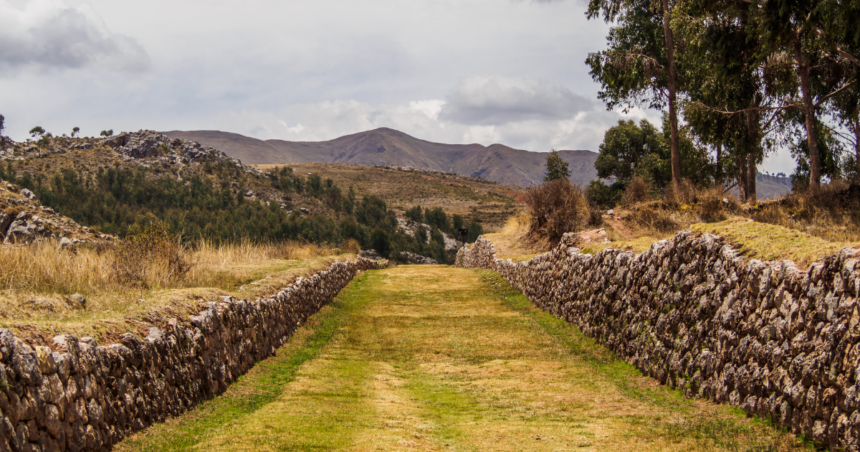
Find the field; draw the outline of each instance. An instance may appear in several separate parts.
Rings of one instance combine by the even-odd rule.
[[[450,215],[459,213],[469,222],[473,218],[480,218],[483,222],[485,230],[499,229],[504,223],[506,218],[515,213],[521,206],[525,189],[521,187],[502,185],[481,179],[436,172],[414,172],[388,168],[340,164],[316,163],[299,163],[286,165],[254,165],[264,171],[282,166],[290,166],[297,174],[318,173],[324,178],[330,178],[339,186],[345,188],[352,186],[359,196],[376,195],[386,200],[391,208],[402,215],[404,211],[416,205],[426,208],[440,207]]]
[[[116,451],[225,450],[406,450],[509,451],[606,450],[643,451],[676,450],[698,451],[809,450],[796,438],[729,407],[684,398],[679,392],[662,387],[581,334],[577,329],[537,309],[498,276],[488,272],[433,266],[406,266],[368,273],[356,280],[306,325],[273,357],[257,366],[222,395],[181,416],[132,436],[119,445]]]

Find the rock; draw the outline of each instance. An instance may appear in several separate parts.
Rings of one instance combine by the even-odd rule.
[[[64,250],[76,252],[77,251],[75,243],[71,240],[65,237],[64,237],[60,240],[59,244],[59,248]]]
[[[71,307],[75,309],[85,310],[86,306],[86,301],[85,297],[80,294],[76,293],[66,299],[66,303]]]
[[[5,238],[7,231],[13,220],[13,216],[0,211],[0,238]]]
[[[436,265],[439,263],[437,261],[431,258],[420,255],[410,252],[399,252],[394,258],[394,260],[407,264],[426,265]]]
[[[25,188],[23,189],[22,189],[20,193],[25,197],[31,200],[37,199],[36,198],[36,197],[34,193],[33,193],[29,190]]]
[[[306,208],[302,207],[301,209],[300,207],[300,211],[305,214],[308,214],[309,212],[310,211]]]
[[[860,311],[855,300],[860,288],[856,250],[849,249],[822,259],[803,272],[789,261],[765,262],[754,259],[746,263],[721,237],[680,232],[671,240],[656,242],[644,254],[608,249],[589,256],[578,252],[585,234],[601,235],[601,230],[565,235],[555,249],[523,262],[496,259],[493,245],[482,236],[473,245],[458,251],[456,265],[494,270],[540,308],[579,327],[581,331],[661,383],[684,388],[684,394],[739,406],[747,413],[771,418],[783,427],[812,437],[817,444],[836,450],[860,451],[860,405],[856,380],[860,373]]]

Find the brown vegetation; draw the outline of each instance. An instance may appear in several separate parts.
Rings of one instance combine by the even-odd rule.
[[[555,246],[566,232],[578,232],[591,222],[590,208],[584,192],[581,188],[572,184],[567,180],[561,179],[539,185],[528,190],[526,202],[531,217],[530,232],[533,240],[543,239],[548,241],[551,246]]]
[[[202,241],[188,247],[179,246],[175,239],[167,238],[166,243],[152,240],[153,250],[145,250],[133,241],[121,246],[84,245],[74,249],[64,249],[55,242],[43,241],[24,246],[0,246],[0,326],[14,329],[24,338],[50,331],[97,336],[102,329],[110,330],[109,323],[130,319],[147,312],[162,310],[173,312],[172,317],[196,308],[198,299],[210,299],[225,295],[253,298],[270,294],[289,284],[297,277],[321,270],[331,262],[354,256],[359,247],[353,242],[343,244],[344,250],[294,242],[264,244],[248,241],[232,244],[218,244]]]

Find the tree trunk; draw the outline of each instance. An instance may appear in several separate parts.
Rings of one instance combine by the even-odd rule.
[[[715,181],[715,185],[721,188],[723,188],[721,160],[722,148],[722,144],[718,144],[716,148],[716,158],[715,173],[714,177]]]
[[[748,173],[747,180],[747,201],[751,204],[756,204],[757,202],[756,181],[757,173],[756,156],[753,152],[748,155],[748,162],[747,169]]]
[[[757,168],[756,161],[760,151],[759,114],[756,110],[746,111],[748,148],[746,168],[747,172],[746,201],[750,203],[755,204],[757,200],[756,185]],[[753,107],[758,107],[760,102],[760,96],[756,95],[753,102]]]
[[[852,123],[854,135],[855,158],[855,162],[856,170],[855,179],[860,183],[860,112],[854,114],[855,115]]]
[[[678,124],[676,74],[674,58],[674,45],[672,32],[670,26],[669,7],[668,0],[663,0],[663,22],[667,53],[668,75],[669,109],[671,147],[671,163],[673,188],[676,193],[680,192],[681,178],[681,171]]]
[[[738,174],[737,175],[738,180],[737,187],[738,187],[739,199],[742,203],[747,201],[748,177],[748,157],[745,155],[737,157],[736,162]]]
[[[815,189],[820,188],[821,175],[819,150],[817,132],[815,125],[815,108],[813,102],[811,88],[810,70],[808,62],[802,51],[800,36],[796,35],[794,37],[795,58],[798,65],[798,75],[800,79],[806,130],[809,152],[810,176],[810,188]]]

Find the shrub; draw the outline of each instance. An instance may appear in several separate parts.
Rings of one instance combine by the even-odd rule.
[[[624,206],[630,206],[647,201],[652,200],[651,191],[652,187],[640,177],[633,177],[626,188],[620,202]]]
[[[595,206],[601,209],[612,209],[618,204],[624,192],[619,188],[619,184],[615,184],[608,186],[599,180],[592,180],[586,190],[586,197],[591,205]]]
[[[152,218],[141,231],[131,235],[118,244],[114,257],[113,269],[115,277],[120,284],[131,286],[150,287],[155,285],[164,286],[177,281],[181,281],[187,274],[192,266],[187,257],[186,250],[178,237],[174,237],[163,222]]]
[[[526,200],[531,216],[529,231],[534,240],[547,239],[553,247],[560,241],[564,233],[580,231],[589,221],[589,206],[583,190],[565,179],[548,182],[528,190]]]

